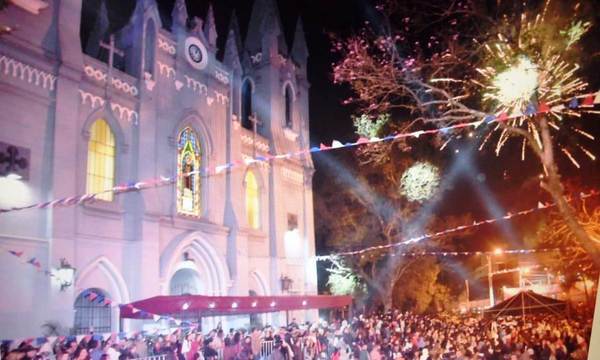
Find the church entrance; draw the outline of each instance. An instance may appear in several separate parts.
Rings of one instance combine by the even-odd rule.
[[[171,279],[169,289],[169,295],[199,295],[201,290],[201,283],[200,278],[196,270],[187,268],[177,270]]]

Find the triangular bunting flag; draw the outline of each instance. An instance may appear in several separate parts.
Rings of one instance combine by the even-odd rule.
[[[327,146],[322,143],[321,143],[319,147],[320,150],[327,150],[331,148]]]
[[[373,137],[372,137],[368,140],[371,142],[377,142],[381,141],[381,138],[375,136]]]
[[[356,142],[356,144],[362,144],[369,143],[369,139],[368,139],[364,137],[360,137]]]
[[[152,316],[154,321],[156,322],[160,320],[161,317],[158,315],[155,314]]]
[[[594,100],[594,104],[600,104],[600,91],[598,92],[597,92]]]
[[[536,114],[537,112],[537,108],[535,104],[534,103],[530,103],[526,108],[524,112],[524,115],[528,116],[532,116]]]
[[[538,111],[540,113],[548,113],[550,110],[549,106],[544,102],[542,102],[539,104]]]
[[[588,95],[590,96],[585,97],[582,103],[582,106],[591,107],[594,105],[594,96],[592,95]]]
[[[88,296],[88,297],[90,301],[94,301],[94,299],[95,299],[99,296],[94,292],[90,292]]]
[[[21,257],[22,256],[24,252],[22,251],[17,251],[9,250],[9,253],[17,257]]]
[[[498,117],[498,120],[501,121],[506,121],[504,120],[508,119],[508,114],[507,116],[506,112],[502,112]]]
[[[537,207],[538,209],[542,209],[546,207],[543,203],[539,202],[538,201]]]
[[[139,312],[140,312],[140,310],[134,307],[132,309],[132,313],[135,314]]]
[[[341,142],[337,140],[333,140],[331,147],[332,148],[336,149],[337,148],[341,148],[345,146],[341,143]]]
[[[483,121],[487,124],[488,124],[492,122],[496,119],[496,116],[492,114],[490,114],[486,115],[483,119]]]
[[[577,108],[579,106],[579,102],[577,98],[575,97],[573,97],[567,106],[571,109]]]

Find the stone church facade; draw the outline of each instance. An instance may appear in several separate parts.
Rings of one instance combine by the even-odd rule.
[[[307,149],[309,140],[308,84],[306,74],[308,54],[300,19],[291,46],[287,45],[275,0],[255,0],[245,40],[241,38],[237,19],[232,16],[227,34],[217,34],[212,8],[203,19],[189,17],[183,0],[176,1],[167,26],[154,0],[139,0],[126,24],[110,35],[111,22],[104,4],[88,20],[90,1],[72,0],[30,1],[49,5],[45,9],[26,8],[12,4],[0,11],[0,23],[11,25],[15,30],[0,37],[0,153],[12,146],[26,161],[19,178],[8,176],[10,162],[0,163],[0,208],[20,206],[94,192],[144,179],[176,178],[175,184],[121,194],[103,193],[79,205],[27,210],[0,214],[0,338],[39,336],[45,323],[57,323],[70,333],[119,331],[141,328],[141,321],[119,322],[117,305],[158,295],[181,294],[232,295],[316,294],[316,279],[312,191],[313,165],[309,154],[258,162],[253,159]],[[284,322],[285,315],[275,313],[262,316],[203,320],[207,328],[218,321],[238,325]],[[56,271],[62,258],[76,269],[72,286],[63,287],[43,270]],[[90,290],[113,302],[109,305],[83,297]],[[315,311],[299,311],[291,315],[299,320],[316,316]],[[283,278],[292,280],[290,288],[282,288]],[[218,48],[219,35],[227,40]],[[230,168],[220,166],[229,163],[237,165]]]

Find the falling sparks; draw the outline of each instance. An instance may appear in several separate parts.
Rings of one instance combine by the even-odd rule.
[[[487,61],[476,70],[482,77],[471,81],[482,88],[482,100],[492,113],[511,115],[503,126],[497,126],[488,133],[478,149],[482,150],[492,137],[496,141],[494,151],[497,156],[512,136],[506,128],[519,128],[528,132],[539,148],[543,148],[540,133],[539,116],[545,116],[552,131],[557,132],[566,129],[589,140],[595,140],[594,136],[580,129],[569,127],[563,127],[565,117],[581,117],[582,113],[597,113],[590,104],[579,106],[582,92],[586,90],[588,84],[577,76],[579,65],[568,61],[566,52],[590,29],[592,23],[576,20],[572,20],[565,30],[560,30],[561,40],[557,43],[544,39],[543,34],[553,19],[547,15],[550,0],[547,0],[542,13],[532,18],[525,13],[521,15],[521,28],[516,36],[509,37],[499,34],[491,41],[483,46],[487,54]],[[573,151],[583,154],[594,161],[596,156],[583,146],[576,142],[574,150],[562,146],[560,150],[576,167],[580,168]],[[525,160],[526,144],[525,139],[521,145],[521,159]]]

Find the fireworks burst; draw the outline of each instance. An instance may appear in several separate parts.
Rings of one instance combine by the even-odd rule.
[[[506,114],[510,118],[504,123],[509,127],[520,128],[528,132],[541,149],[542,145],[538,121],[534,121],[541,106],[545,109],[543,116],[547,116],[550,127],[554,132],[573,128],[564,126],[564,117],[580,117],[582,112],[594,111],[563,105],[577,98],[586,88],[588,84],[576,75],[580,65],[567,61],[567,53],[591,27],[590,23],[574,20],[565,30],[560,30],[558,38],[548,36],[548,29],[552,27],[551,20],[545,20],[549,1],[547,1],[542,14],[538,15],[532,20],[528,20],[526,14],[521,15],[521,29],[516,37],[509,39],[501,34],[495,39],[484,46],[487,54],[485,64],[477,70],[482,79],[473,81],[483,89],[482,99],[487,108],[495,114]],[[480,150],[492,139],[497,139],[494,152],[498,155],[511,136],[509,130],[497,123],[492,132],[485,135]],[[561,151],[578,169],[580,165],[572,151],[578,151],[593,160],[595,156],[581,144],[577,143],[575,150],[560,146]],[[521,158],[525,158],[526,139],[522,139]],[[575,134],[588,138],[582,130],[575,130]]]
[[[407,169],[401,178],[401,192],[409,201],[418,202],[422,202],[432,197],[439,185],[440,179],[439,170],[432,164],[425,162],[417,162]]]

